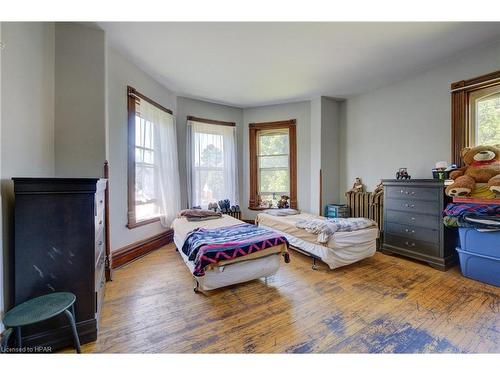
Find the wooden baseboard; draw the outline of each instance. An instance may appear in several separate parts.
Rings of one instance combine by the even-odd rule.
[[[117,268],[135,259],[172,242],[173,240],[173,230],[169,230],[149,238],[131,244],[112,252],[112,268]]]

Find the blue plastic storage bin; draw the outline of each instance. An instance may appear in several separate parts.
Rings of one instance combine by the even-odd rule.
[[[473,228],[459,228],[460,244],[461,250],[482,255],[500,258],[500,231],[490,231],[486,232],[478,231]]]
[[[460,248],[456,248],[459,255],[462,274],[467,277],[472,279],[496,286],[500,286],[500,257],[490,256],[466,251]]]
[[[325,217],[332,218],[344,218],[348,217],[349,213],[349,210],[347,205],[343,204],[327,204],[325,208]]]

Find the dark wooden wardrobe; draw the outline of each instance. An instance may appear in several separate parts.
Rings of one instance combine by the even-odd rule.
[[[14,183],[15,201],[13,272],[14,278],[13,292],[15,305],[21,303],[30,298],[56,291],[66,291],[74,293],[77,297],[75,307],[77,328],[81,343],[96,341],[100,311],[104,295],[105,279],[105,243],[104,216],[106,180],[94,178],[13,178]],[[73,344],[70,328],[64,316],[60,316],[43,323],[23,328],[23,343],[27,346],[47,346],[53,350]]]

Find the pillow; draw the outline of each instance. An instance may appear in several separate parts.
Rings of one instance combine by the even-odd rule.
[[[199,218],[216,217],[220,217],[223,215],[219,212],[216,212],[211,210],[199,209],[185,209],[181,211],[180,211],[178,215],[178,217]]]

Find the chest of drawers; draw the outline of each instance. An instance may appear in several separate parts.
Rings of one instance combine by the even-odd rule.
[[[402,255],[426,262],[430,265],[441,270],[445,270],[457,261],[455,247],[459,244],[456,230],[445,228],[442,222],[442,211],[448,201],[444,194],[444,186],[441,181],[429,179],[417,179],[415,180],[383,180],[384,192],[384,234],[381,249],[393,253]]]
[[[71,292],[76,295],[75,310],[77,328],[82,344],[96,339],[100,314],[105,290],[105,196],[106,180],[94,178],[14,178],[15,204],[15,235],[12,273],[14,278],[12,294],[16,305],[34,297],[53,292]],[[45,322],[23,328],[23,344],[27,346],[49,346],[54,350],[72,344],[71,331],[64,316],[57,316]]]

